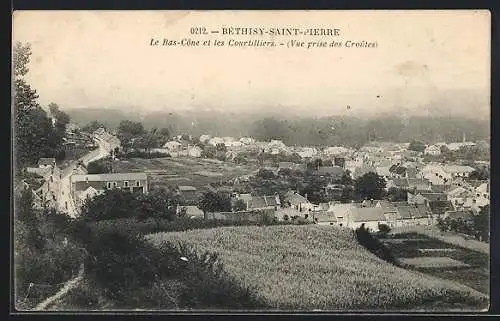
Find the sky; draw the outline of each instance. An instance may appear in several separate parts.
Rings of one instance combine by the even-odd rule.
[[[433,108],[461,109],[489,112],[490,76],[490,16],[488,11],[312,11],[306,12],[190,11],[16,11],[13,20],[13,41],[29,42],[32,46],[32,56],[27,80],[38,92],[43,106],[55,101],[62,108],[89,108],[93,107],[132,108],[145,111],[160,110],[193,110],[209,108],[236,111],[283,106],[295,112],[327,115],[345,112],[347,106],[359,112],[381,111],[396,112]],[[289,48],[280,45],[274,48],[187,47],[150,46],[151,38],[168,39],[271,40],[281,42],[291,40],[358,41],[377,42],[377,48]],[[206,36],[190,35],[190,28],[199,26],[218,31],[221,27],[306,28],[339,28],[341,35],[336,37],[238,36],[211,34]]]

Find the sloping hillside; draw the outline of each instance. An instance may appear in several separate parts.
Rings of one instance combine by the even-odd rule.
[[[165,241],[174,242],[182,241],[202,252],[206,251],[217,252],[227,272],[243,285],[254,289],[255,293],[272,309],[281,309],[294,310],[298,309],[347,310],[375,309],[386,310],[439,309],[459,309],[480,310],[487,307],[488,298],[476,291],[463,285],[398,268],[374,256],[359,245],[350,231],[328,227],[312,226],[228,227],[182,232],[150,234],[145,238],[157,245]]]

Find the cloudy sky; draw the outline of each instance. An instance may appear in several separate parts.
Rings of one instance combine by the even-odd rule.
[[[403,11],[271,12],[178,12],[48,11],[15,12],[13,23],[13,40],[32,43],[32,54],[28,81],[38,90],[41,104],[55,102],[63,108],[88,107],[134,107],[146,110],[212,108],[238,110],[284,106],[299,112],[314,112],[319,115],[344,112],[347,105],[358,111],[388,111],[438,107],[489,111],[490,73],[490,17],[487,11]],[[377,42],[377,48],[323,48],[313,49],[277,47],[273,49],[221,47],[153,47],[149,45],[151,38],[178,40],[185,38],[200,39],[274,40],[269,36],[191,36],[188,31],[194,26],[204,26],[209,30],[232,26],[277,28],[288,27],[307,28],[311,27],[340,28],[341,37],[297,37],[297,41],[324,40]],[[288,41],[291,37],[274,37],[276,41]]]

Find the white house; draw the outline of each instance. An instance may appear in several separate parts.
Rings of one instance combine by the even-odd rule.
[[[171,152],[175,152],[180,150],[182,146],[182,144],[180,142],[176,141],[170,141],[166,143],[165,143],[163,147]]]
[[[255,140],[253,138],[249,137],[241,137],[239,141],[245,145],[249,145],[255,143]]]
[[[435,156],[439,156],[441,153],[441,147],[436,145],[431,145],[425,148],[427,149],[424,150],[424,154],[429,155]]]
[[[208,145],[209,144],[213,146],[216,146],[218,144],[223,144],[225,143],[223,138],[218,137],[214,137],[212,138],[208,141]]]
[[[205,135],[201,135],[199,138],[200,142],[202,142],[204,144],[208,142],[211,138],[211,136],[209,135],[203,134]]]
[[[462,147],[471,146],[475,146],[476,144],[472,142],[457,142],[455,143],[451,143],[447,144],[447,148],[451,151],[457,151]]]
[[[475,169],[469,166],[455,165],[445,165],[443,168],[444,172],[445,172],[450,176],[454,178],[459,177],[469,177],[470,173],[471,173],[476,170]]]

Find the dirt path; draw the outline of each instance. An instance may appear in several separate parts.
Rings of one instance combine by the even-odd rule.
[[[72,289],[79,284],[79,283],[83,278],[84,271],[84,267],[82,263],[78,275],[74,278],[65,283],[65,285],[54,295],[48,298],[36,306],[33,310],[37,311],[46,310],[49,306],[55,302],[63,296],[70,290]]]

